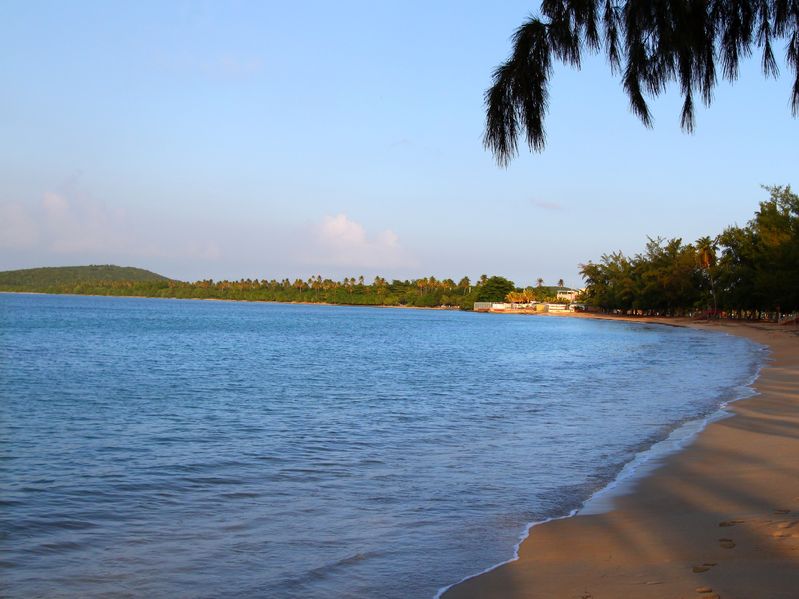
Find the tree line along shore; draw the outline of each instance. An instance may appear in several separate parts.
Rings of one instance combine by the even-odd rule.
[[[316,276],[305,279],[260,280],[254,279],[185,282],[155,277],[146,280],[110,279],[100,280],[79,277],[73,280],[51,281],[48,275],[58,276],[57,269],[37,269],[46,272],[32,280],[27,271],[11,271],[0,274],[0,291],[91,295],[132,296],[187,299],[207,299],[353,305],[425,307],[439,307],[470,310],[477,301],[503,301],[508,294],[517,290],[513,282],[503,277],[483,275],[473,282],[466,276],[456,282],[452,279],[438,279],[432,276],[413,280],[387,280],[379,275],[367,284],[363,277],[346,277],[341,281]],[[560,287],[540,286],[527,289],[526,293],[540,301],[553,301]],[[109,265],[91,268],[112,271],[118,267]]]
[[[706,236],[687,244],[680,239],[649,238],[643,253],[629,257],[618,251],[603,255],[599,261],[579,265],[586,287],[578,301],[599,311],[643,315],[690,315],[700,313],[741,318],[764,318],[799,311],[799,197],[787,186],[765,187],[770,195],[745,226],[731,225],[715,237]],[[475,302],[560,302],[556,292],[564,289],[562,279],[557,286],[544,285],[539,277],[536,286],[521,288],[505,277],[483,275],[478,279],[438,279],[433,276],[411,280],[389,280],[378,276],[368,283],[363,276],[333,280],[319,275],[305,279],[253,279],[185,282],[173,280],[142,269],[107,265],[95,266],[27,269],[0,273],[0,291],[195,299],[206,299],[447,308],[472,310]]]
[[[616,252],[603,255],[599,261],[581,265],[581,273],[586,283],[585,302],[603,311],[643,315],[691,315],[701,311],[707,314],[752,319],[771,318],[799,310],[799,196],[791,192],[790,186],[763,187],[769,192],[769,199],[761,202],[752,219],[744,226],[730,225],[715,237],[705,236],[692,243],[683,243],[682,239],[649,238],[645,251],[632,257]]]

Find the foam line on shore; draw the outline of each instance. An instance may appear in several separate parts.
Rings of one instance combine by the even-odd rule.
[[[629,492],[634,484],[649,475],[659,467],[665,458],[684,450],[709,424],[734,416],[726,408],[732,403],[755,396],[760,393],[752,387],[759,377],[765,362],[769,359],[770,350],[768,346],[750,340],[762,353],[751,376],[742,384],[734,387],[735,393],[733,398],[722,401],[716,410],[706,416],[678,423],[665,439],[656,442],[636,454],[609,482],[586,499],[579,508],[573,509],[566,515],[551,517],[526,524],[524,529],[513,549],[512,557],[438,589],[433,599],[440,599],[450,589],[468,580],[476,578],[507,564],[518,560],[521,545],[530,535],[534,527],[554,521],[567,519],[579,515],[588,515],[606,512],[612,509],[614,499]],[[711,334],[729,335],[729,333],[707,331]]]

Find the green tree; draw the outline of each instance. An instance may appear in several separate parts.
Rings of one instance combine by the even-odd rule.
[[[677,238],[666,241],[660,238],[648,240],[646,254],[636,257],[635,267],[641,286],[634,308],[653,310],[658,313],[672,315],[692,308],[698,297],[697,262],[695,248],[691,245],[683,245],[681,239]]]
[[[799,310],[799,197],[788,187],[765,187],[771,198],[762,202],[753,219],[743,227],[734,226],[726,228],[717,238],[702,237],[693,245],[683,245],[680,239],[649,239],[645,251],[629,260],[621,252],[602,256],[601,262],[582,265],[581,272],[587,284],[585,300],[606,310],[634,311],[639,313],[680,314],[708,304],[702,297],[709,290],[714,307],[742,317],[759,317],[766,314]]]
[[[545,144],[544,119],[548,104],[548,87],[554,59],[579,68],[584,51],[595,53],[604,49],[613,74],[619,73],[633,113],[649,128],[653,122],[646,96],[656,97],[676,83],[683,98],[681,125],[685,131],[693,131],[696,98],[709,106],[719,75],[730,81],[737,79],[740,58],[750,55],[754,46],[761,50],[761,65],[765,76],[778,76],[778,68],[773,49],[775,43],[786,39],[786,61],[794,76],[791,98],[792,115],[799,116],[799,0],[543,0],[539,15],[530,18],[515,31],[511,56],[494,71],[492,87],[485,93],[486,111],[485,146],[491,150],[500,164],[505,166],[518,154],[518,138],[523,135],[531,151],[542,151]]]
[[[378,296],[382,298],[385,296],[387,288],[387,283],[385,279],[379,276],[375,276],[373,284],[373,288],[375,289]]]
[[[458,282],[458,287],[463,295],[465,295],[471,292],[471,283],[469,277],[465,276]]]
[[[790,186],[784,187],[764,187],[770,194],[769,200],[760,203],[759,209],[747,227],[751,231],[749,237],[752,242],[753,283],[759,308],[766,310],[796,310],[799,306],[799,196],[791,192]]]
[[[718,262],[717,279],[717,286],[720,303],[726,310],[740,312],[744,310],[752,310],[756,308],[755,269],[755,252],[756,240],[752,230],[748,227],[744,228],[733,226],[726,228],[719,237],[719,244],[721,248],[721,257]]]
[[[712,239],[708,236],[704,236],[696,241],[696,248],[698,264],[709,284],[712,303],[714,312],[718,309],[715,287],[715,270],[717,259],[716,255],[717,249],[717,240]]]
[[[504,301],[508,294],[516,289],[513,282],[503,277],[497,276],[492,276],[485,281],[480,287],[477,293],[476,301],[485,302],[500,302]]]
[[[620,310],[627,311],[633,308],[639,293],[638,275],[636,265],[620,252],[603,255],[599,263],[590,262],[581,266],[581,273],[586,283],[586,300],[590,303],[605,310]]]

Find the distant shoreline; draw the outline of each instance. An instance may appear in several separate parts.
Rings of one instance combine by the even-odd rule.
[[[675,316],[639,316],[592,312],[540,312],[526,311],[480,312],[462,309],[455,306],[420,306],[385,304],[367,304],[300,301],[288,301],[253,299],[174,297],[138,295],[63,293],[36,291],[18,291],[0,290],[0,294],[113,298],[122,298],[224,302],[263,304],[345,307],[446,311],[466,312],[478,314],[538,316],[561,318],[577,318],[623,322],[657,324],[674,327],[689,327],[702,328],[698,325],[713,323],[724,323],[737,324],[767,322],[730,319],[711,321]]]
[[[286,305],[298,305],[344,307],[384,308],[389,309],[402,309],[448,311],[471,312],[455,307],[436,307],[382,304],[353,304],[322,302],[291,302],[271,300],[248,299],[212,298],[190,298],[132,295],[101,294],[55,293],[32,291],[14,291],[0,290],[0,294],[38,295],[47,296],[114,298],[128,298],[162,300],[209,301],[216,302],[255,303]]]

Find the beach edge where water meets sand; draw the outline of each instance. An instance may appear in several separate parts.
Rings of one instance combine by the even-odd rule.
[[[742,336],[769,347],[770,355],[753,385],[758,395],[732,403],[727,409],[733,416],[710,423],[685,450],[668,457],[653,473],[634,483],[631,493],[614,498],[611,511],[550,521],[536,526],[520,546],[518,559],[452,586],[443,595],[444,599],[481,598],[577,599],[669,599],[698,598],[743,599],[799,599],[799,329],[763,323],[610,317],[598,315],[551,315],[555,317],[603,318],[684,326]]]

